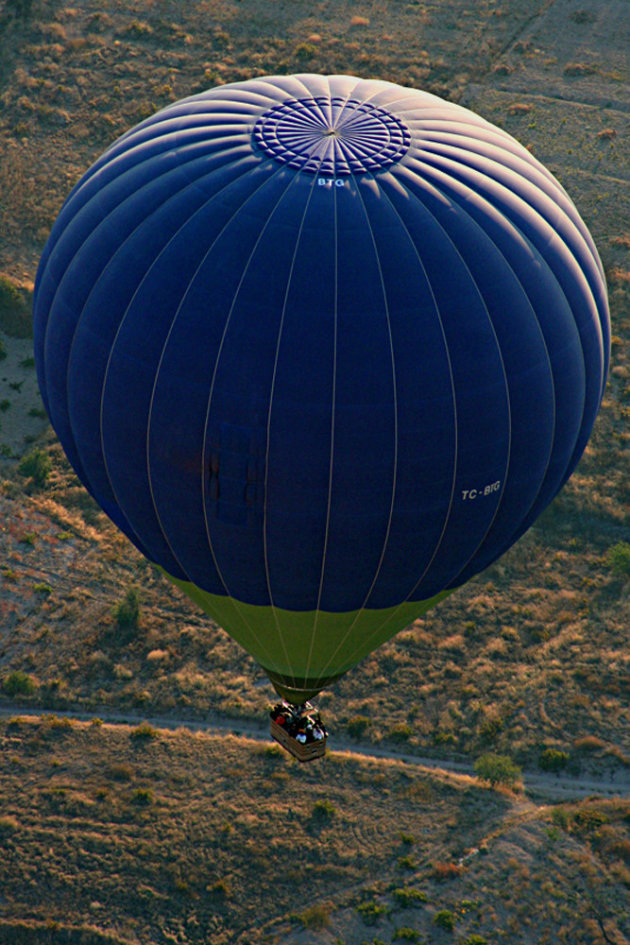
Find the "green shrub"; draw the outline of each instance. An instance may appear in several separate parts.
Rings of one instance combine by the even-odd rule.
[[[399,744],[406,743],[413,734],[413,730],[411,726],[406,723],[400,723],[393,726],[390,730],[387,737],[391,740]]]
[[[318,903],[309,907],[302,912],[296,915],[296,919],[302,924],[304,928],[316,931],[322,930],[328,926],[330,922],[330,918],[331,906],[327,903]]]
[[[521,778],[521,769],[507,756],[488,753],[479,757],[474,764],[474,769],[476,774],[480,780],[488,782],[493,787],[499,784],[511,787]]]
[[[131,738],[138,741],[146,741],[158,737],[159,731],[147,722],[143,722],[131,731]]]
[[[421,902],[427,902],[427,897],[425,893],[419,890],[411,888],[395,888],[392,892],[392,894],[397,903],[403,908],[408,908]]]
[[[433,922],[439,927],[448,931],[453,931],[455,926],[456,918],[455,914],[451,910],[445,909],[441,909],[434,915]]]
[[[231,897],[232,893],[232,888],[229,879],[221,878],[207,886],[206,890],[209,894],[217,899],[227,899]]]
[[[3,340],[0,337],[0,361],[6,358],[7,357],[7,353],[4,344]]]
[[[44,717],[41,730],[43,735],[51,737],[58,736],[63,736],[72,730],[74,723],[69,717],[60,717],[52,714]]]
[[[120,629],[128,630],[137,628],[140,616],[140,603],[138,590],[134,588],[129,588],[126,593],[125,597],[114,609],[113,615]]]
[[[285,754],[284,750],[276,744],[266,746],[262,751],[263,758],[276,759],[280,759],[284,758]]]
[[[322,799],[315,801],[312,811],[312,819],[317,823],[324,823],[333,819],[336,813],[336,809],[332,803],[327,799]]]
[[[460,945],[488,945],[487,940],[483,936],[476,934],[472,934],[465,939],[461,941]]]
[[[134,20],[125,28],[124,33],[131,39],[142,40],[150,38],[153,32],[152,27],[147,23],[136,20]]]
[[[10,277],[0,274],[0,327],[10,336],[23,338],[32,337],[32,325],[31,298],[28,290],[17,286]],[[3,18],[0,4],[0,26]]]
[[[357,905],[356,909],[362,919],[367,925],[374,925],[382,915],[387,914],[388,910],[386,906],[378,903],[373,900],[367,901]]]
[[[49,456],[42,449],[37,448],[22,459],[18,467],[18,471],[22,476],[31,478],[36,486],[41,487],[45,485],[51,470],[51,461]]]
[[[295,54],[298,59],[304,60],[309,59],[317,55],[317,47],[311,43],[300,43],[295,50]]]
[[[35,684],[32,678],[27,674],[20,670],[15,670],[8,675],[4,680],[3,685],[3,689],[6,695],[10,696],[23,695],[31,695],[35,690]]]
[[[8,277],[0,275],[0,313],[14,309],[21,305],[21,297],[17,288],[14,284]],[[9,10],[12,6],[14,9],[19,5],[15,0],[7,0],[7,6]]]
[[[565,830],[569,830],[571,819],[569,812],[564,807],[560,806],[561,807],[554,807],[551,812],[551,819],[553,824]]]
[[[416,930],[409,927],[401,927],[394,932],[393,940],[401,940],[418,943],[421,941],[420,937],[420,933]]]
[[[495,740],[504,727],[504,722],[500,717],[494,716],[489,716],[481,723],[479,731],[481,737],[487,741],[491,741]]]
[[[615,575],[622,576],[630,575],[630,543],[624,541],[620,541],[609,548],[606,557],[606,563]]]
[[[539,764],[542,769],[548,771],[558,771],[565,767],[569,760],[569,753],[557,749],[547,748],[542,753]]]
[[[154,793],[149,789],[142,789],[140,788],[135,790],[130,801],[137,806],[150,806],[154,801]]]
[[[109,779],[122,782],[127,781],[131,781],[133,778],[133,769],[129,765],[122,763],[116,763],[105,769],[105,776]]]
[[[603,825],[609,822],[609,817],[602,811],[592,808],[582,808],[575,813],[574,818],[574,823],[578,826],[588,830],[595,830],[599,828]]]
[[[361,738],[371,723],[369,718],[359,715],[358,715],[348,720],[347,725],[348,734],[353,738]]]
[[[399,868],[406,869],[413,871],[418,867],[414,858],[408,855],[398,858],[398,864]]]

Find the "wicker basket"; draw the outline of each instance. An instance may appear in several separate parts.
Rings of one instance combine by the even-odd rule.
[[[304,743],[299,742],[294,738],[280,725],[272,719],[270,723],[270,734],[278,743],[301,762],[306,762],[325,755],[326,749],[326,737],[320,740]]]

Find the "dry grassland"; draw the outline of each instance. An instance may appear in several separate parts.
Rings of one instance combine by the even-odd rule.
[[[623,907],[630,878],[629,802],[611,800],[538,809],[517,796],[482,788],[469,779],[434,775],[399,763],[364,762],[333,754],[317,765],[301,766],[275,746],[262,747],[233,737],[220,739],[188,732],[71,722],[50,715],[40,721],[16,718],[1,722],[0,831],[4,851],[0,865],[0,942],[167,943],[255,943],[395,941],[401,929],[413,929],[418,937],[409,941],[453,942],[449,914],[460,942],[475,934],[490,942],[591,943],[600,921],[611,941],[621,942],[630,929]]]
[[[630,765],[629,653],[630,599],[630,265],[628,0],[486,0],[482,2],[247,0],[108,0],[67,6],[57,0],[0,0],[0,698],[4,705],[139,711],[147,717],[204,718],[210,711],[238,721],[262,717],[273,691],[248,656],[186,601],[119,535],[77,482],[41,412],[29,346],[28,298],[43,243],[69,189],[110,141],[158,107],[203,88],[268,72],[349,72],[418,86],[470,106],[517,137],[562,180],[596,239],[607,274],[613,322],[613,355],[607,392],[590,444],[571,482],[533,529],[503,559],[359,665],[319,700],[332,735],[436,757],[474,758],[486,751],[505,753],[529,769],[556,763],[568,774],[625,779]],[[562,942],[617,945],[628,942],[630,814],[623,801],[592,801],[575,808],[535,809],[529,802],[461,781],[444,781],[395,764],[353,761],[336,756],[306,768],[245,741],[179,733],[137,740],[129,730],[48,721],[0,723],[0,943],[307,943],[452,942],[457,945]],[[139,626],[122,628],[114,610],[134,588],[139,588]],[[51,471],[40,485],[19,464],[35,450]],[[474,848],[486,851],[460,866],[458,861]]]
[[[19,278],[32,279],[37,259],[63,198],[89,165],[113,139],[163,105],[219,83],[245,79],[262,74],[302,72],[345,73],[372,76],[428,89],[456,99],[468,82],[485,74],[498,54],[531,17],[531,0],[510,0],[509,5],[487,0],[472,5],[460,0],[445,5],[439,0],[361,0],[354,2],[291,0],[193,0],[184,4],[165,0],[87,0],[71,7],[54,0],[6,0],[0,7],[0,41],[2,48],[0,103],[0,191],[3,200],[0,240],[0,268]],[[24,7],[31,7],[28,17],[11,14]]]

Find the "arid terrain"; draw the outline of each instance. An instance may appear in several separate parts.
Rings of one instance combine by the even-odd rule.
[[[107,0],[68,6],[54,0],[0,0],[0,864],[0,942],[153,945],[211,942],[377,945],[385,942],[621,945],[630,941],[630,649],[630,145],[630,5],[627,0],[485,0],[481,2],[246,0]],[[32,356],[30,298],[40,253],[67,192],[112,140],[164,104],[216,84],[268,73],[353,73],[423,88],[473,109],[511,133],[544,162],[566,187],[597,242],[609,285],[614,347],[607,391],[588,449],[568,485],[529,533],[503,558],[360,664],[319,698],[334,749],[324,761],[301,767],[275,746],[251,739],[274,696],[266,677],[245,653],[159,575],[99,511],[73,474],[42,410]],[[507,756],[524,770],[525,790],[491,786],[463,772],[488,752]],[[598,785],[589,799],[571,801],[529,788],[535,774]],[[450,764],[457,773],[429,770],[413,758]],[[212,733],[176,725],[216,720]],[[130,602],[138,605],[137,619],[120,619]],[[86,722],[62,716],[75,709]]]

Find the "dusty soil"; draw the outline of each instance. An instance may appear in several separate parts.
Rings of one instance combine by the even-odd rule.
[[[71,186],[115,136],[169,101],[221,82],[274,72],[347,72],[415,85],[467,105],[515,135],[556,174],[568,190],[597,241],[608,278],[613,324],[613,356],[608,389],[589,447],[568,487],[536,526],[505,558],[361,664],[320,699],[330,729],[349,744],[358,730],[362,749],[469,764],[484,751],[507,753],[534,774],[551,748],[566,756],[560,777],[625,781],[630,767],[629,663],[630,575],[613,565],[612,549],[630,541],[630,202],[628,198],[630,70],[628,0],[571,0],[454,2],[257,0],[85,2],[72,8],[54,0],[0,1],[0,277],[27,297],[47,234]],[[458,942],[476,933],[489,943],[627,943],[629,818],[621,800],[550,809],[462,781],[405,774],[400,762],[347,758],[308,771],[240,740],[162,733],[141,751],[129,731],[40,721],[15,725],[0,720],[0,884],[0,942],[200,942]],[[273,692],[249,657],[186,601],[120,537],[78,484],[41,412],[24,313],[0,310],[0,572],[0,686],[18,671],[28,680],[25,691],[3,695],[4,706],[137,712],[150,717],[202,719],[211,711],[232,727],[262,719]],[[141,587],[141,619],[134,633],[121,634],[112,611],[132,587]],[[19,472],[19,462],[35,448],[51,459],[51,473],[42,488]],[[271,880],[310,869],[317,885],[307,898]],[[436,863],[455,864],[485,841],[488,850],[448,878],[431,873]],[[454,931],[435,923],[441,909],[456,915]],[[429,898],[405,900],[394,890],[410,887]],[[325,820],[309,833],[315,808]]]
[[[41,719],[0,720],[0,785],[3,856],[0,865],[0,942],[25,943],[58,940],[97,943],[239,942],[254,945],[307,942],[446,941],[464,941],[473,933],[486,941],[596,943],[600,922],[610,940],[621,944],[629,932],[627,903],[628,801],[591,801],[576,805],[537,807],[520,796],[481,787],[468,777],[425,772],[395,761],[375,761],[334,754],[315,764],[301,765],[278,748],[231,737],[93,722],[79,723],[51,716]]]

